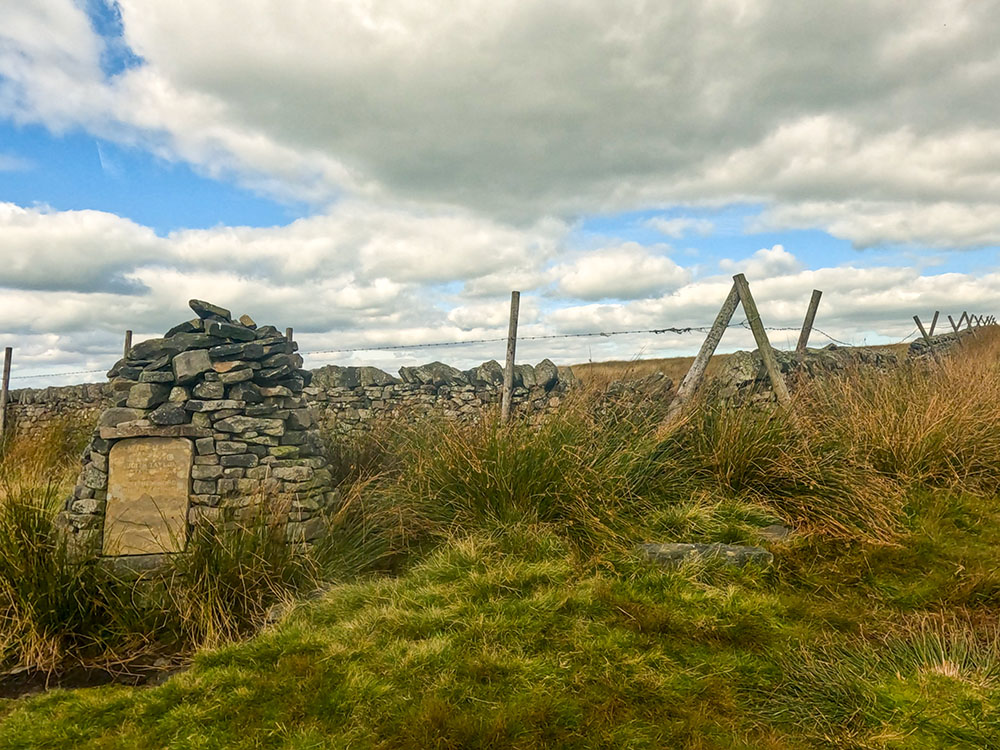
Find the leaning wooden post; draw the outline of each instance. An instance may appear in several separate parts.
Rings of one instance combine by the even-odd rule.
[[[790,404],[790,396],[781,374],[770,343],[761,321],[755,302],[750,291],[749,284],[743,274],[737,274],[733,278],[742,305],[747,317],[747,322],[750,327],[772,384],[773,389],[779,403],[785,405]]]
[[[677,393],[669,406],[664,422],[670,422],[674,417],[696,392],[703,381],[708,362],[718,345],[739,303],[739,295],[734,284],[722,306],[708,334],[690,368],[678,387]]]
[[[929,336],[933,337],[936,326],[939,316],[940,311],[935,310],[928,332]]]
[[[972,318],[973,316],[963,311],[963,316],[965,316],[967,330],[974,336],[978,335],[974,328],[972,324]]]
[[[940,361],[937,353],[934,348],[933,344],[918,315],[914,315],[913,318],[922,336],[928,347],[931,354],[936,361]]]
[[[286,346],[286,354],[292,354],[293,331],[293,327],[288,327],[285,332]]]
[[[510,420],[512,404],[516,345],[519,305],[519,291],[512,291],[511,294],[509,323],[502,395],[501,402],[501,424],[507,424]]]
[[[820,299],[822,295],[822,291],[813,289],[810,301],[797,344],[795,352],[801,354],[805,352],[814,321]]]
[[[6,427],[6,410],[8,399],[10,374],[12,355],[12,347],[6,347],[4,351],[4,358],[2,376],[2,381],[0,381],[0,440],[4,438]]]
[[[126,330],[124,338],[123,357],[127,358],[130,352],[132,347],[133,330]]]

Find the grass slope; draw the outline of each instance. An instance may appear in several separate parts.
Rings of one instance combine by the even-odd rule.
[[[53,693],[0,705],[0,748],[293,748],[636,747],[761,748],[831,747],[980,748],[1000,746],[1000,647],[994,614],[1000,583],[993,550],[1000,541],[1000,514],[979,502],[941,495],[922,499],[904,545],[819,545],[801,540],[779,549],[779,566],[769,573],[701,567],[662,571],[625,556],[600,558],[582,566],[558,535],[540,526],[514,527],[501,535],[475,535],[449,542],[401,577],[337,585],[249,642],[198,653],[192,669],[153,689],[110,687]]]

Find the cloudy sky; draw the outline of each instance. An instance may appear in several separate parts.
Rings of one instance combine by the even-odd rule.
[[[1000,310],[1000,1],[905,0],[823,3],[714,0],[663,3],[634,0],[247,0],[234,4],[199,0],[0,0],[0,345],[15,346],[14,388],[100,378],[77,375],[29,379],[24,376],[105,368],[115,361],[126,327],[141,340],[191,316],[185,300],[202,297],[296,333],[308,363],[399,365],[440,358],[464,366],[503,354],[502,344],[396,352],[327,350],[498,337],[505,333],[509,291],[521,289],[523,336],[710,324],[736,272],[746,273],[768,326],[799,326],[812,288],[825,291],[816,325],[836,338],[859,344],[898,340],[912,333],[914,313]],[[524,341],[518,351],[527,362],[550,356],[559,363],[691,353],[699,336],[646,335]],[[733,329],[724,340],[726,350],[748,346],[749,334]],[[795,332],[774,331],[775,345],[794,343]]]

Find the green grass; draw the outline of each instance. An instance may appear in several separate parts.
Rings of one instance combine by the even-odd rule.
[[[335,586],[320,599],[299,604],[279,625],[244,643],[199,652],[191,669],[154,688],[101,687],[0,703],[0,747],[187,748],[242,747],[277,748],[651,747],[756,748],[836,747],[983,748],[1000,744],[1000,642],[996,622],[996,567],[990,552],[1000,541],[1000,514],[979,501],[942,495],[922,497],[905,545],[889,548],[858,543],[843,551],[801,540],[782,549],[774,572],[689,566],[672,572],[653,568],[628,555],[610,555],[581,566],[559,532],[544,525],[510,525],[504,533],[470,535],[444,544],[399,578],[379,578]],[[979,533],[970,545],[965,526],[975,516]]]

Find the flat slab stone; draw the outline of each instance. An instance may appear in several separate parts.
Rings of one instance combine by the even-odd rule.
[[[194,450],[191,439],[152,437],[122,440],[112,446],[109,457],[108,493],[103,540],[103,554],[109,556],[156,554],[183,551],[186,544],[190,481]]]
[[[773,563],[773,555],[767,550],[761,547],[740,545],[687,543],[671,543],[659,544],[654,543],[639,545],[638,550],[645,557],[651,561],[664,566],[677,566],[689,559],[705,560],[710,559],[720,559],[724,564],[742,567],[749,563],[768,565]]]
[[[141,437],[173,437],[194,438],[207,437],[213,434],[211,429],[196,426],[189,424],[164,426],[150,425],[146,426],[136,425],[116,427],[100,427],[100,438],[107,440]]]

